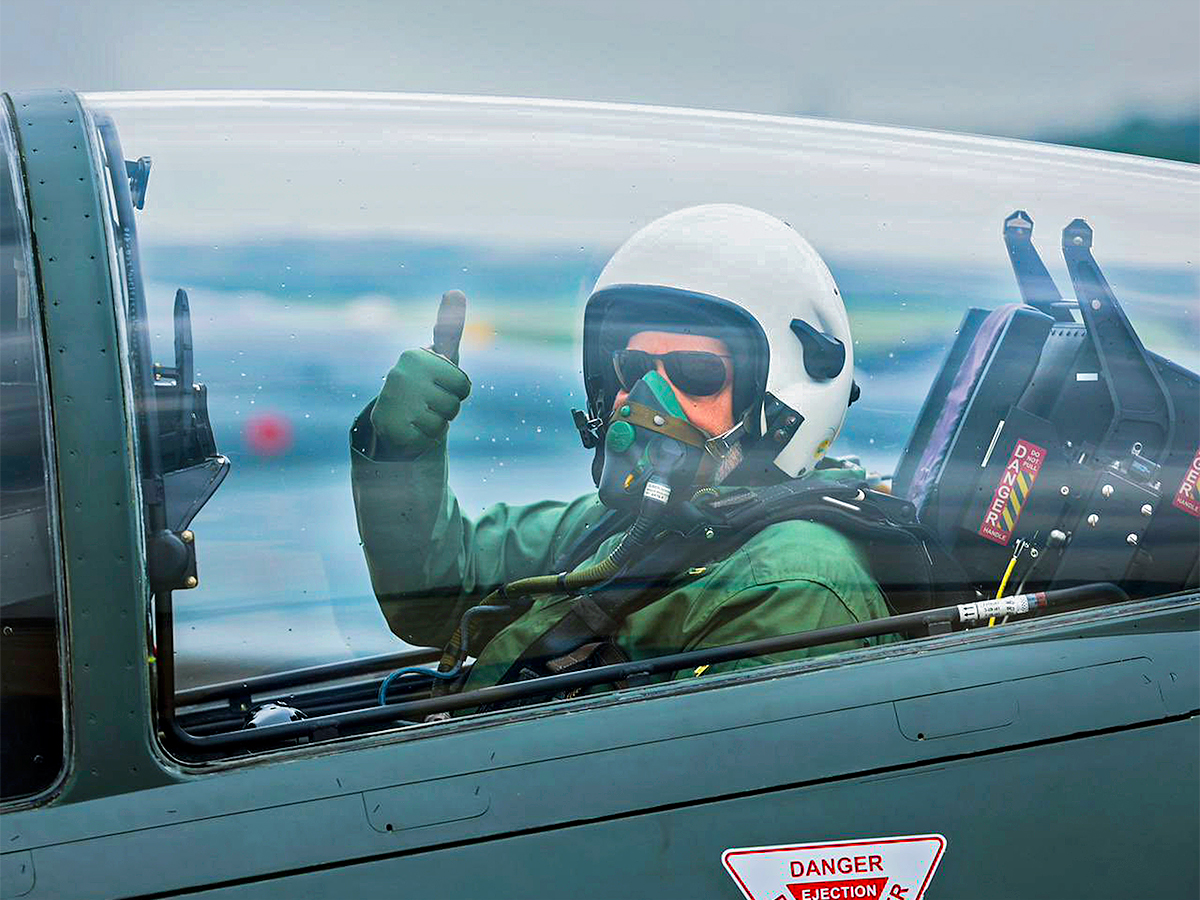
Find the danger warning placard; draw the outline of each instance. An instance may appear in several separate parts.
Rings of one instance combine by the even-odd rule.
[[[933,834],[777,846],[730,849],[724,852],[721,861],[747,900],[920,900],[932,879],[946,846],[945,837]]]
[[[1173,501],[1174,506],[1193,516],[1200,518],[1200,449],[1198,449],[1175,494]]]
[[[1001,545],[1007,545],[1038,474],[1046,458],[1046,449],[1024,440],[1018,440],[995,488],[992,499],[985,511],[978,534]]]

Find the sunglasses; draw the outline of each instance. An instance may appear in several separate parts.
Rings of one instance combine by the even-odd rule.
[[[669,379],[676,388],[691,396],[701,397],[714,395],[721,391],[728,381],[728,371],[724,361],[731,357],[703,351],[675,351],[664,354],[652,354],[641,350],[621,349],[613,353],[613,365],[620,385],[626,391],[630,391],[643,376],[654,370],[656,361],[661,361]]]

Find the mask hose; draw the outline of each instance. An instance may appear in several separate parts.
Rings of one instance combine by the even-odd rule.
[[[654,528],[665,510],[671,491],[665,480],[655,476],[647,482],[640,511],[636,519],[619,543],[603,560],[578,571],[525,578],[504,585],[498,592],[501,597],[557,592],[570,592],[607,580],[617,574],[634,552],[640,548],[652,537]]]

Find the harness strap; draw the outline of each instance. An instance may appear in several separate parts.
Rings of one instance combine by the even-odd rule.
[[[572,612],[577,615],[584,625],[595,634],[599,636],[613,635],[620,626],[620,622],[612,617],[609,612],[593,599],[591,595],[584,593],[572,605]]]
[[[584,644],[571,653],[545,662],[545,672],[540,672],[528,667],[523,667],[512,681],[524,681],[536,679],[547,673],[555,675],[630,662],[629,658],[620,647],[610,640],[604,640]],[[519,699],[499,703],[487,704],[479,708],[480,713],[523,706],[533,701]],[[549,699],[570,699],[584,692],[588,688],[579,687],[556,693]],[[638,675],[613,681],[615,687],[624,688],[639,682]]]
[[[722,559],[768,526],[791,520],[816,521],[867,541],[881,559],[900,542],[903,559],[897,570],[912,571],[918,579],[901,587],[916,598],[904,605],[931,609],[935,592],[947,585],[935,582],[934,571],[950,573],[946,580],[957,590],[969,580],[938,543],[930,530],[916,523],[912,503],[867,489],[865,482],[813,484],[807,480],[796,479],[763,488],[741,490],[712,500],[697,511],[714,525],[716,538],[699,542],[692,536],[672,534],[614,578],[588,590],[573,601],[566,613],[523,651],[498,683],[505,683],[546,671],[550,661],[566,658],[585,645],[610,640],[628,616],[666,594],[680,582],[680,574],[695,564],[700,552],[708,559]],[[873,558],[874,568],[883,560]]]
[[[574,600],[566,613],[528,646],[513,663],[498,683],[506,683],[517,679],[522,670],[536,670],[544,666],[547,660],[564,656],[583,644],[612,637],[629,615],[663,595],[677,583],[679,573],[686,570],[696,554],[693,540],[673,534],[623,574],[591,589]]]
[[[536,669],[548,659],[561,656],[590,641],[612,637],[627,617],[667,593],[677,582],[678,576],[696,562],[698,542],[694,538],[674,535],[640,561],[634,563],[618,576],[594,588],[575,599],[565,614],[527,647],[514,662],[499,683],[515,679],[522,670]],[[749,490],[715,501],[710,508],[726,499],[738,499],[738,513],[726,515],[719,537],[700,544],[705,556],[712,559],[723,558],[759,531],[779,521],[803,517],[800,513],[826,496],[839,494],[854,497],[861,493],[857,485],[850,488],[833,484],[796,486],[794,482],[784,482],[789,488],[777,485],[757,491]]]

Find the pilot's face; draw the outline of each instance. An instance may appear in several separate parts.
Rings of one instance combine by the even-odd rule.
[[[706,396],[690,396],[672,383],[661,360],[656,360],[656,371],[670,383],[689,421],[710,436],[721,435],[733,427],[732,401],[733,385],[731,359],[724,358],[727,374],[726,383],[717,394]],[[707,336],[658,331],[643,331],[635,334],[628,341],[627,348],[658,355],[681,350],[710,352],[728,358],[731,351],[722,339]],[[623,390],[617,394],[613,406],[614,410],[623,403],[629,393]]]

